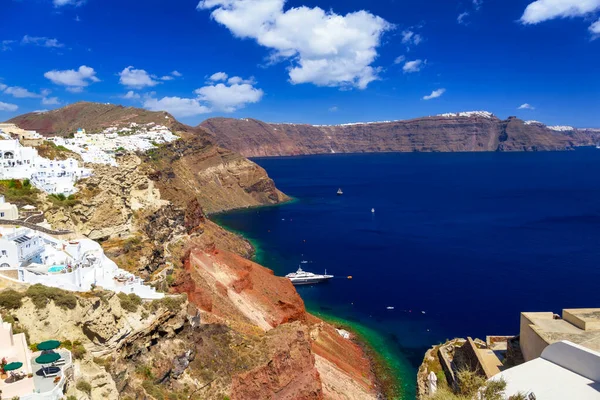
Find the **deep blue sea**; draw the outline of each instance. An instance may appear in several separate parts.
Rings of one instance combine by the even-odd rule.
[[[321,274],[325,270],[337,277],[327,284],[297,288],[310,310],[336,316],[371,328],[385,339],[385,347],[405,368],[405,398],[414,395],[414,374],[427,348],[448,338],[469,336],[483,338],[490,334],[518,334],[520,311],[555,311],[576,307],[600,307],[600,150],[582,149],[573,152],[507,153],[426,153],[339,155],[254,159],[267,170],[281,190],[297,200],[286,205],[233,212],[215,217],[217,221],[251,239],[258,246],[257,260],[280,275],[295,271],[301,259],[311,261],[304,269]],[[335,195],[339,187],[343,189],[344,196]]]

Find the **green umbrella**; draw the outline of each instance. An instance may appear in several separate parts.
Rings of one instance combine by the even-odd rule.
[[[54,340],[50,340],[38,344],[36,349],[43,351],[51,350],[55,349],[59,347],[61,343],[58,341]]]
[[[16,370],[22,367],[24,363],[20,362],[12,362],[5,365],[4,368],[5,371],[11,371]]]
[[[39,364],[50,364],[54,362],[59,360],[61,358],[60,354],[56,353],[49,353],[45,354],[40,355],[42,356],[37,357],[35,361]]]

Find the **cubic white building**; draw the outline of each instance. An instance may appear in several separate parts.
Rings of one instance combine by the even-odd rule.
[[[35,148],[22,146],[18,140],[0,140],[0,179],[29,179],[33,185],[48,193],[69,195],[76,192],[75,183],[80,179],[91,176],[91,170],[79,166],[78,162],[74,159],[60,160],[50,160],[40,156]]]
[[[94,285],[111,291],[136,294],[144,299],[158,299],[165,296],[153,288],[144,284],[142,279],[120,268],[104,254],[102,247],[96,242],[89,239],[61,240],[49,235],[26,228],[0,228],[0,271],[17,271],[17,281],[32,284],[40,283],[46,286],[55,287],[72,291],[90,291]]]
[[[18,219],[19,215],[17,206],[13,204],[6,202],[4,196],[0,195],[0,219],[10,220],[14,220]]]
[[[545,400],[564,400],[568,399],[587,400],[600,400],[600,353],[567,341],[561,341],[552,344],[545,348],[541,356],[525,363],[508,369],[494,376],[490,380],[498,380],[503,379],[507,384],[504,395],[506,399],[519,393],[525,395],[526,399]]]

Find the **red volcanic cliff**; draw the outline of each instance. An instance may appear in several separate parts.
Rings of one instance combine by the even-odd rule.
[[[577,146],[594,144],[591,135],[585,131],[555,131],[541,124],[525,124],[522,120],[512,117],[506,120],[501,120],[493,116],[474,115],[468,116],[444,116],[428,117],[402,121],[338,125],[334,126],[318,126],[298,124],[270,124],[251,119],[240,119],[214,118],[206,120],[197,128],[209,132],[217,144],[248,157],[297,155],[310,154],[376,152],[430,152],[563,150]]]

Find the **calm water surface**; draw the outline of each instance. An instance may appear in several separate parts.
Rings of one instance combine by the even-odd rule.
[[[298,201],[282,206],[241,211],[217,216],[219,222],[255,241],[259,248],[257,260],[281,275],[294,271],[302,259],[308,260],[307,270],[320,273],[326,270],[337,277],[330,283],[297,289],[311,310],[357,322],[374,330],[384,338],[386,350],[401,366],[407,399],[414,395],[414,375],[426,348],[447,338],[470,336],[483,338],[487,334],[518,334],[520,311],[559,311],[563,308],[582,307],[600,307],[600,150],[582,149],[572,152],[532,153],[368,154],[256,159],[268,172],[279,188]],[[340,186],[345,195],[335,196]]]

